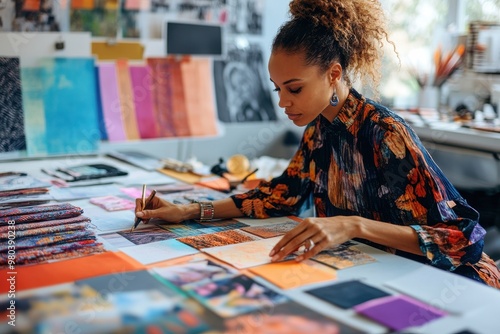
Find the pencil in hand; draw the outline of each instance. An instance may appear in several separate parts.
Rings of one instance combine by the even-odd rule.
[[[146,184],[143,184],[142,190],[141,203],[141,211],[144,210],[145,204],[146,188]],[[137,217],[136,217],[134,225],[131,227],[130,232],[132,232],[138,225],[139,224],[141,219]]]
[[[156,190],[152,190],[149,196],[145,201],[143,199],[142,203],[143,203],[141,210],[142,210],[146,209],[150,207],[151,203],[154,198],[156,194]],[[136,218],[134,225],[131,230],[131,232],[135,229],[136,229],[139,224],[142,220],[141,218],[137,217]]]

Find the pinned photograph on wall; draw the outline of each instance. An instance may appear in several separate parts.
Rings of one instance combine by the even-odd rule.
[[[227,57],[223,60],[215,60],[213,65],[216,100],[219,120],[226,123],[239,122],[260,122],[277,120],[277,114],[270,93],[268,76],[266,73],[266,67],[264,63],[262,50],[260,45],[256,43],[248,43],[246,39],[242,39],[230,44],[233,46],[227,50]]]
[[[65,9],[65,2],[49,0],[0,0],[0,32],[52,32],[61,30],[58,20],[60,17],[60,11]]]
[[[228,0],[229,14],[230,12],[228,25],[231,33],[239,34],[262,35],[262,25],[265,0]]]
[[[70,31],[87,31],[91,32],[93,37],[101,37],[116,38],[118,30],[118,0],[96,0],[88,5],[88,1],[79,1],[74,4],[72,3],[70,11]]]

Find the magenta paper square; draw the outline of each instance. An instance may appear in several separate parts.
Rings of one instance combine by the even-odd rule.
[[[405,296],[390,296],[369,301],[354,307],[357,312],[385,326],[397,331],[403,330],[409,327],[420,326],[426,323],[446,315],[446,313],[431,306]]]

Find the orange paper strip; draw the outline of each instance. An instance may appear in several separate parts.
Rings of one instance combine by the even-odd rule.
[[[131,259],[126,258],[122,255],[112,252],[106,252],[98,254],[60,261],[56,262],[25,266],[18,266],[14,270],[4,269],[0,271],[0,276],[6,278],[14,277],[15,285],[15,290],[18,291],[58,284],[70,282],[81,279],[89,278],[105,274],[118,273],[145,268],[141,264]],[[5,293],[9,292],[9,284],[1,284],[0,293]]]
[[[250,268],[250,271],[262,277],[277,286],[283,289],[290,289],[300,287],[304,285],[327,281],[336,279],[336,271],[333,269],[317,263],[307,260],[301,262],[297,262],[294,260],[291,261],[272,263]]]
[[[214,90],[211,72],[211,64],[209,59],[190,59],[190,61],[183,62],[181,66],[184,91],[186,102],[186,108],[188,115],[191,136],[217,136],[216,113],[214,97]]]
[[[116,62],[119,96],[123,122],[127,139],[132,140],[140,139],[136,116],[133,95],[130,73],[127,60],[121,59]]]

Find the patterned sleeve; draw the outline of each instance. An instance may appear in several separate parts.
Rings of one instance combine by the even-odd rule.
[[[288,166],[281,176],[275,178],[270,181],[261,183],[260,186],[246,193],[231,196],[235,204],[241,211],[246,216],[253,218],[263,218],[293,215],[297,216],[304,202],[308,197],[310,192],[309,168],[310,144],[310,139],[306,139],[314,132],[314,127],[308,126],[305,131],[301,142],[297,151],[291,160]]]
[[[432,159],[414,132],[408,127],[393,118],[387,118],[383,121],[385,130],[379,131],[378,136],[375,140],[380,145],[375,145],[375,163],[378,168],[383,185],[379,193],[385,193],[391,208],[384,218],[391,222],[410,226],[417,232],[418,236],[420,249],[432,265],[451,271],[466,263],[474,264],[481,259],[485,231],[479,224],[479,215],[459,194]]]

